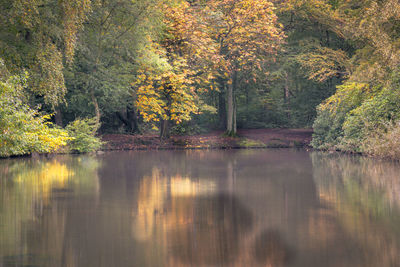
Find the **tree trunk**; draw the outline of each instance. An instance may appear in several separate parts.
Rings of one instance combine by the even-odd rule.
[[[226,131],[227,129],[227,135],[232,135],[234,134],[233,121],[234,108],[233,97],[233,84],[231,80],[227,87],[227,126]]]
[[[129,123],[129,127],[131,132],[140,132],[138,120],[137,114],[135,108],[136,107],[130,107],[128,106],[126,111],[127,115],[127,120]]]
[[[284,95],[284,102],[286,106],[286,111],[288,119],[290,120],[291,116],[290,103],[290,99],[289,82],[289,76],[287,72],[285,72],[285,78]]]
[[[237,115],[237,109],[235,93],[233,91],[233,132],[235,136],[237,132],[237,118],[236,113]]]
[[[60,126],[61,128],[63,125],[63,123],[61,110],[59,106],[55,109],[55,119],[54,117],[56,125]]]
[[[170,137],[169,128],[169,122],[168,118],[167,120],[160,119],[160,140],[164,140],[169,138]]]
[[[128,106],[127,105],[126,112],[126,116],[121,112],[116,112],[116,116],[121,120],[126,127],[128,132],[132,133],[136,133],[134,132],[140,133],[140,130],[137,115],[135,109]]]
[[[94,94],[94,90],[92,86],[91,91],[91,97],[94,107],[95,111],[96,121],[98,123],[100,123],[101,115],[98,103],[96,98]]]
[[[232,77],[227,87],[227,129],[226,134],[229,136],[235,136],[237,133],[236,112],[235,90],[236,84],[236,73],[233,73]]]
[[[220,92],[218,94],[218,107],[219,123],[219,127],[222,129],[226,129],[227,125],[227,119],[226,106],[225,95],[225,91],[224,86],[221,86]]]

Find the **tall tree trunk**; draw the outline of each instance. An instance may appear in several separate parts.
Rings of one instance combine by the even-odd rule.
[[[160,121],[160,140],[166,139],[170,138],[170,133],[169,131],[171,119],[171,114],[170,109],[171,111],[172,102],[171,95],[167,93],[164,95],[166,99],[166,106],[168,107],[165,111],[167,120],[166,118],[165,120],[161,118]],[[171,89],[173,88],[169,88],[167,89]]]
[[[167,120],[160,119],[160,139],[163,140],[168,139],[170,137],[169,126],[169,122],[168,118]]]
[[[289,77],[288,72],[285,72],[285,78],[284,95],[284,102],[286,106],[286,111],[288,119],[290,120],[291,116],[290,103],[290,99],[289,82]]]
[[[91,87],[91,97],[94,107],[95,111],[96,121],[98,123],[100,123],[101,115],[98,103],[94,93],[94,89],[95,88]]]
[[[227,89],[227,126],[226,131],[227,129],[227,135],[232,135],[234,134],[233,121],[234,106],[233,99],[233,84],[231,80],[228,84]]]
[[[55,121],[56,125],[60,126],[61,128],[63,125],[63,123],[61,110],[59,106],[57,106],[55,110]]]
[[[236,100],[235,91],[233,91],[233,132],[235,136],[237,132],[237,118],[236,113],[237,115],[237,109]]]
[[[234,136],[237,134],[236,113],[235,89],[236,85],[236,72],[234,72],[231,79],[230,80],[227,87],[227,130],[226,134],[230,136]]]
[[[227,117],[226,106],[225,95],[225,91],[224,86],[221,86],[220,92],[218,94],[218,107],[219,123],[219,127],[222,129],[226,129],[227,125]]]
[[[128,105],[127,110],[127,120],[129,121],[129,125],[131,132],[140,132],[138,120],[137,114],[135,108],[136,107],[129,107]]]

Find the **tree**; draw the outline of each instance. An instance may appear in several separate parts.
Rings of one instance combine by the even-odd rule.
[[[191,115],[198,113],[203,104],[198,95],[204,91],[211,88],[212,70],[211,58],[215,56],[216,46],[213,41],[209,36],[206,28],[200,17],[196,16],[198,11],[196,7],[192,7],[185,1],[179,1],[178,3],[169,5],[163,5],[164,13],[164,21],[165,29],[158,42],[153,43],[153,48],[165,61],[163,65],[155,66],[143,66],[142,71],[135,83],[137,98],[136,104],[142,115],[145,121],[160,121],[160,139],[169,137],[169,130],[171,121],[178,124],[191,119]]]
[[[180,69],[178,65],[173,69],[159,74],[149,71],[139,76],[136,82],[137,88],[137,105],[145,121],[160,122],[160,138],[164,139],[169,137],[169,132],[170,122],[180,123],[191,119],[191,114],[198,112],[198,108],[196,104],[196,95],[192,83],[184,69]]]
[[[69,138],[67,132],[52,125],[48,121],[51,116],[39,114],[37,110],[30,107],[23,102],[24,94],[23,90],[26,85],[26,76],[1,76],[0,77],[0,157],[7,157],[13,155],[21,155],[30,154],[34,152],[45,153],[54,152],[59,148],[66,145]],[[0,58],[0,70],[5,66]]]
[[[227,113],[227,135],[235,135],[237,130],[236,119],[236,99],[235,95],[238,85],[238,73],[245,70],[256,68],[261,69],[261,64],[268,60],[272,61],[270,56],[275,54],[283,40],[284,36],[282,28],[275,13],[273,4],[269,1],[265,0],[258,1],[248,0],[227,0],[221,1],[214,0],[208,1],[204,12],[209,21],[210,32],[213,39],[218,45],[217,51],[220,56],[216,67],[218,70],[218,79],[221,91],[226,91]]]
[[[291,0],[285,2],[285,6],[288,10],[322,25],[328,31],[332,32],[354,46],[357,50],[344,51],[339,49],[331,49],[322,43],[315,45],[310,53],[302,55],[300,59],[303,65],[309,69],[309,77],[321,81],[336,75],[343,75],[353,81],[362,82],[383,83],[389,80],[392,70],[397,67],[400,61],[398,40],[399,40],[400,3],[396,0],[348,1],[311,0],[313,1]]]
[[[391,0],[375,1],[321,1],[316,0],[311,2],[299,1],[291,1],[296,8],[301,7],[306,11],[304,15],[310,17],[319,22],[352,45],[353,49],[345,52],[333,49],[328,49],[321,44],[313,53],[300,57],[302,64],[308,69],[310,78],[321,80],[334,76],[341,72],[345,74],[346,79],[343,85],[337,87],[336,93],[321,104],[318,108],[318,115],[314,125],[315,131],[313,143],[314,147],[328,149],[336,149],[369,153],[380,145],[376,142],[377,136],[385,139],[388,132],[395,132],[398,119],[398,84],[395,78],[400,61],[400,49],[399,42],[400,30],[398,26],[400,21],[400,2]],[[316,9],[315,3],[319,3]]]
[[[160,64],[159,56],[151,49],[152,41],[159,35],[162,20],[159,6],[160,0],[141,0],[137,1],[125,0],[117,1],[105,0],[94,5],[91,15],[85,24],[85,28],[79,36],[78,47],[73,66],[67,70],[66,81],[70,92],[67,96],[68,100],[68,107],[65,107],[65,115],[71,120],[77,116],[85,117],[89,115],[96,117],[99,123],[102,118],[114,120],[119,118],[128,125],[134,125],[136,117],[136,108],[133,104],[135,100],[135,94],[130,82],[135,79],[138,68],[142,64]],[[134,129],[130,126],[129,132],[138,131],[138,128]],[[128,116],[124,116],[123,111],[127,110]]]
[[[4,59],[7,66],[12,72],[17,72],[22,69],[27,70],[30,74],[28,82],[28,89],[36,95],[42,96],[45,104],[49,104],[54,109],[59,103],[63,101],[66,91],[63,72],[65,64],[72,62],[76,45],[77,34],[82,27],[83,23],[91,9],[91,0],[81,0],[63,1],[47,0],[42,1],[34,0],[14,0],[10,1],[4,0],[0,2],[0,56]]]

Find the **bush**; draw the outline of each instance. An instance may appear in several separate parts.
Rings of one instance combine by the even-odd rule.
[[[338,87],[336,94],[329,98],[318,107],[318,116],[314,123],[314,134],[312,143],[313,147],[320,149],[335,149],[345,151],[358,152],[381,156],[394,158],[397,153],[399,148],[396,140],[389,140],[396,137],[400,130],[398,124],[392,122],[400,122],[400,111],[399,107],[400,99],[400,71],[396,71],[392,73],[392,79],[384,86],[376,86],[372,87],[365,84],[353,83],[348,83]]]
[[[315,148],[325,150],[336,149],[339,142],[340,137],[342,134],[342,125],[345,119],[345,113],[343,112],[332,114],[328,110],[319,108],[318,107],[317,116],[314,122],[313,129],[314,129],[313,138],[310,144]]]
[[[389,158],[399,160],[400,158],[400,121],[394,123],[388,123],[384,130],[382,128],[369,136],[366,139],[363,143],[362,148],[364,152],[370,155],[385,158]]]
[[[366,98],[373,96],[376,92],[377,88],[370,88],[367,84],[353,83],[346,83],[345,85],[339,86],[337,92],[317,107],[317,116],[313,126],[314,130],[313,139],[311,144],[314,148],[321,149],[339,149],[343,135],[343,125],[349,112],[354,109],[360,106]]]
[[[364,152],[361,145],[366,139],[379,133],[378,135],[386,131],[389,121],[396,121],[400,119],[400,111],[399,107],[400,99],[400,91],[390,88],[385,88],[375,96],[363,102],[362,105],[349,112],[343,125],[343,132],[344,136],[340,145],[346,150],[361,152]]]
[[[95,135],[100,125],[96,120],[96,118],[86,118],[84,119],[77,119],[69,124],[66,128],[71,139],[68,143],[70,150],[74,152],[82,153],[89,152],[93,152],[97,150],[102,146],[103,142],[97,137]]]
[[[48,121],[50,115],[39,115],[37,110],[31,108],[27,105],[23,103],[23,90],[25,82],[25,77],[14,76],[4,81],[0,81],[0,157],[6,157],[14,155],[21,155],[30,154],[34,152],[45,153],[54,152],[66,144],[69,139],[68,135],[66,131],[58,128]]]

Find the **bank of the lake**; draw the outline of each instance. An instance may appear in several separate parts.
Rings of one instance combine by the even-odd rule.
[[[232,137],[224,136],[223,131],[216,131],[206,134],[186,136],[172,136],[168,139],[164,140],[160,140],[158,136],[149,134],[141,135],[108,134],[101,137],[105,144],[102,150],[141,150],[164,149],[226,149],[249,148],[283,148],[308,147],[312,138],[313,129],[242,129],[238,131],[238,137]]]

